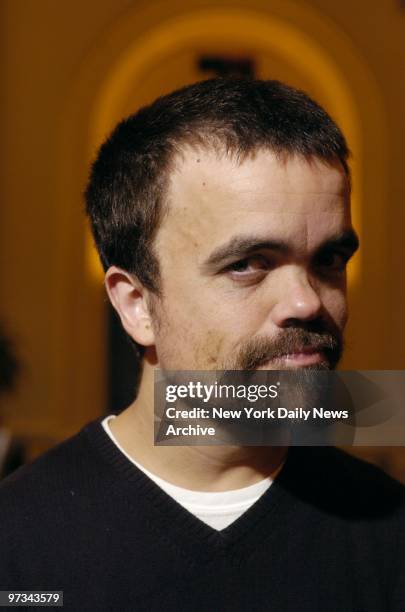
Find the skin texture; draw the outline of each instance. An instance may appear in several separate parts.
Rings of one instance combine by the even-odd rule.
[[[155,300],[130,274],[113,267],[106,274],[106,288],[126,330],[137,342],[148,346],[139,395],[135,402],[112,423],[113,432],[128,453],[153,472],[177,485],[202,490],[225,490],[249,485],[269,474],[279,465],[286,450],[281,448],[203,447],[153,447],[153,370],[155,366],[167,369],[279,369],[303,367],[333,368],[339,359],[347,316],[346,285],[346,263],[357,247],[351,224],[348,181],[340,165],[294,157],[279,159],[269,150],[260,150],[241,163],[225,154],[207,150],[184,149],[171,176],[168,196],[169,210],[157,234],[155,248],[160,262],[163,294],[162,300]],[[151,300],[154,306],[151,317]]]

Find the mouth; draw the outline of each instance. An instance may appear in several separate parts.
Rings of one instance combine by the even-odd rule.
[[[282,354],[262,365],[259,369],[267,369],[270,364],[276,369],[302,368],[313,365],[324,364],[328,361],[323,351],[319,348],[303,347],[297,347],[294,352]]]

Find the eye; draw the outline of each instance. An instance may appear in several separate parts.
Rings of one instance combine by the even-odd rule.
[[[331,251],[325,251],[319,255],[316,261],[316,266],[322,268],[329,272],[342,273],[345,271],[350,255],[344,252],[340,251]]]
[[[245,278],[259,275],[265,272],[269,267],[269,262],[264,256],[257,255],[251,256],[235,262],[231,264],[225,268],[225,272],[228,272],[234,278]]]

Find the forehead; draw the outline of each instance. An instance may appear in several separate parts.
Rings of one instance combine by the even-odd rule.
[[[177,251],[192,249],[199,251],[198,256],[202,256],[219,243],[235,235],[259,233],[264,237],[287,240],[308,246],[324,239],[350,226],[349,192],[347,179],[340,165],[328,165],[316,159],[309,161],[297,156],[280,161],[272,151],[262,150],[240,163],[227,155],[220,155],[212,151],[198,151],[190,148],[184,151],[182,157],[177,159],[176,167],[171,175],[168,193],[169,212],[158,233],[157,244],[162,248],[175,245]]]

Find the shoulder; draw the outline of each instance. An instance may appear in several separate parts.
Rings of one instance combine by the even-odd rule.
[[[291,450],[290,477],[287,484],[295,494],[329,513],[348,518],[359,519],[398,519],[405,524],[405,486],[385,473],[382,469],[335,447],[297,447]]]
[[[51,508],[63,507],[66,499],[75,495],[80,495],[80,491],[86,489],[86,484],[94,479],[95,474],[101,470],[98,465],[99,459],[89,442],[89,433],[100,427],[99,419],[88,424],[78,433],[49,450],[33,462],[21,467],[0,482],[0,523],[5,531],[5,525],[18,524],[22,525],[25,520],[31,520],[43,516]]]
[[[390,476],[379,467],[355,456],[345,450],[334,447],[322,449],[318,461],[318,463],[328,469],[342,486],[346,487],[349,492],[351,489],[354,494],[358,491],[362,494],[376,495],[387,494],[397,495],[401,498],[405,492],[405,485],[404,485]]]

